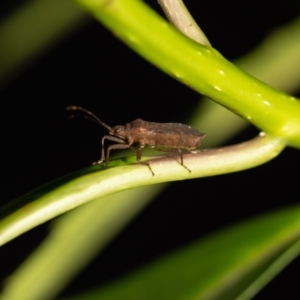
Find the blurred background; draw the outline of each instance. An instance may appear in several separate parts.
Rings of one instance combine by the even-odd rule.
[[[100,158],[100,139],[106,133],[105,129],[81,118],[68,120],[67,105],[79,105],[93,112],[109,126],[122,125],[137,118],[155,122],[178,122],[187,124],[201,98],[197,93],[166,75],[133,52],[110,32],[83,12],[70,0],[59,1],[62,9],[57,10],[56,1],[11,1],[5,0],[0,3],[0,70],[2,185],[0,203],[2,205],[27,192],[55,179],[90,165],[94,161]],[[265,165],[238,173],[173,183],[168,186],[74,281],[62,294],[66,296],[104,283],[205,235],[239,221],[299,202],[299,179],[297,171],[300,167],[299,150],[288,148],[278,157]],[[199,1],[185,0],[186,5],[214,47],[229,60],[233,61],[247,54],[256,47],[273,31],[299,17],[300,5],[298,0],[274,1],[271,7],[267,1]],[[49,221],[0,248],[1,265],[0,282],[4,281],[24,259],[46,236],[49,230]],[[266,299],[277,298],[292,299],[298,286],[300,260],[298,259],[287,268],[254,299]],[[20,21],[30,5],[38,5],[28,34],[21,20],[16,28],[22,42],[14,48],[13,37],[6,35],[7,24],[19,15]],[[228,140],[225,144],[233,144],[253,138],[260,131],[250,126]],[[17,51],[25,54],[32,46],[38,49],[15,66],[10,61]],[[146,3],[162,15],[159,5],[153,0]],[[207,134],[208,144],[211,133],[208,128],[197,128]],[[40,36],[40,44],[35,45],[36,36]],[[226,126],[220,118],[219,123],[220,128]],[[300,97],[299,91],[293,94]]]

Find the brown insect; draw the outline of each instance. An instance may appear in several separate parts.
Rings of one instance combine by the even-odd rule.
[[[101,159],[94,164],[99,164],[105,161],[106,163],[106,167],[108,167],[110,152],[112,150],[130,148],[136,152],[137,158],[137,162],[141,163],[141,157],[142,149],[147,145],[152,148],[159,151],[176,152],[180,154],[180,161],[181,165],[191,172],[183,163],[183,157],[181,149],[185,149],[192,153],[200,146],[202,139],[207,135],[191,127],[180,123],[162,123],[148,122],[141,119],[137,119],[125,125],[119,125],[112,127],[109,126],[103,122],[91,112],[79,106],[68,106],[66,110],[78,110],[83,112],[90,116],[92,120],[106,128],[109,132],[109,135],[103,136],[102,141]],[[117,143],[108,146],[105,154],[104,143],[106,139]],[[142,162],[147,165],[154,176],[154,174],[148,163]],[[133,144],[138,146],[137,150],[133,149]]]

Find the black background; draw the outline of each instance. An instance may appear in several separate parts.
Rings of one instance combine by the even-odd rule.
[[[68,121],[65,106],[72,104],[79,105],[91,110],[109,125],[123,124],[139,117],[149,121],[164,122],[185,122],[198,101],[199,95],[166,75],[135,54],[97,22],[93,21],[45,55],[0,91],[2,134],[1,141],[2,174],[1,205],[49,181],[87,166],[100,157],[100,139],[105,131],[92,123],[81,120]],[[180,182],[171,185],[142,212],[103,253],[90,264],[62,294],[69,295],[119,276],[173,249],[180,247],[204,235],[246,218],[298,202],[298,170],[300,166],[298,150],[288,148],[279,157],[265,165],[239,173]],[[214,46],[228,59],[233,60],[248,52],[263,40],[268,33],[296,17],[300,10],[299,1],[276,1],[269,7],[266,1],[219,1],[184,1]],[[4,280],[36,246],[48,232],[48,223],[23,235],[0,249],[0,257],[14,258],[1,263],[0,280]],[[254,299],[293,299],[298,286],[300,262],[299,258],[287,268]],[[234,143],[256,136],[257,129],[251,127],[229,142]],[[4,3],[2,13],[14,9],[19,2]],[[147,1],[156,11],[161,11],[156,1]],[[99,272],[99,277],[95,278],[95,272]],[[173,99],[169,104],[166,99]]]

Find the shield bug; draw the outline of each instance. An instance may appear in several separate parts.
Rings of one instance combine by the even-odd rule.
[[[145,121],[141,119],[137,119],[124,125],[118,125],[111,127],[103,122],[91,112],[79,106],[68,106],[66,110],[81,111],[89,116],[88,118],[99,124],[108,130],[109,134],[102,137],[102,142],[101,159],[93,164],[99,164],[105,161],[107,167],[109,162],[110,150],[125,149],[130,148],[136,152],[137,158],[137,162],[141,163],[141,156],[142,150],[146,145],[158,151],[175,152],[180,153],[180,164],[190,172],[192,172],[184,165],[183,160],[182,149],[185,149],[193,154],[200,145],[202,140],[207,134],[198,131],[198,130],[186,125],[179,123],[158,123]],[[117,143],[108,146],[105,154],[105,149],[104,147],[105,139]],[[147,164],[153,175],[155,174],[148,163],[142,162],[143,164]],[[137,151],[132,147],[137,144]]]

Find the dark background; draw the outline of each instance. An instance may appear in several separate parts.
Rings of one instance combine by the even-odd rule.
[[[135,54],[98,23],[93,21],[39,59],[36,63],[13,80],[0,92],[2,133],[2,189],[1,205],[49,181],[87,166],[100,157],[100,138],[106,131],[85,120],[67,120],[66,106],[72,104],[80,105],[92,111],[109,125],[123,124],[139,117],[149,121],[164,122],[185,122],[198,101],[199,95],[166,75]],[[89,288],[88,283],[94,286],[121,275],[171,250],[184,245],[204,235],[246,218],[295,203],[299,201],[298,176],[297,171],[300,167],[298,150],[286,149],[279,157],[264,165],[253,169],[233,174],[173,183],[136,218],[106,250],[88,266],[63,293],[67,295]],[[268,33],[299,15],[300,7],[298,0],[277,1],[268,6],[266,1],[206,1],[201,4],[192,0],[184,1],[214,46],[228,59],[233,60],[248,52],[263,40]],[[8,263],[1,261],[0,281],[4,280],[35,247],[48,232],[49,225],[45,224],[23,235],[0,249],[0,257],[14,257]],[[254,299],[294,299],[294,291],[298,288],[300,260],[298,259],[287,268]],[[256,136],[257,129],[251,127],[229,142],[233,144]],[[18,6],[18,1],[2,2],[2,15]],[[155,10],[161,11],[155,0],[147,1]],[[94,271],[100,269],[104,272],[94,279]],[[165,99],[173,99],[170,104]]]

